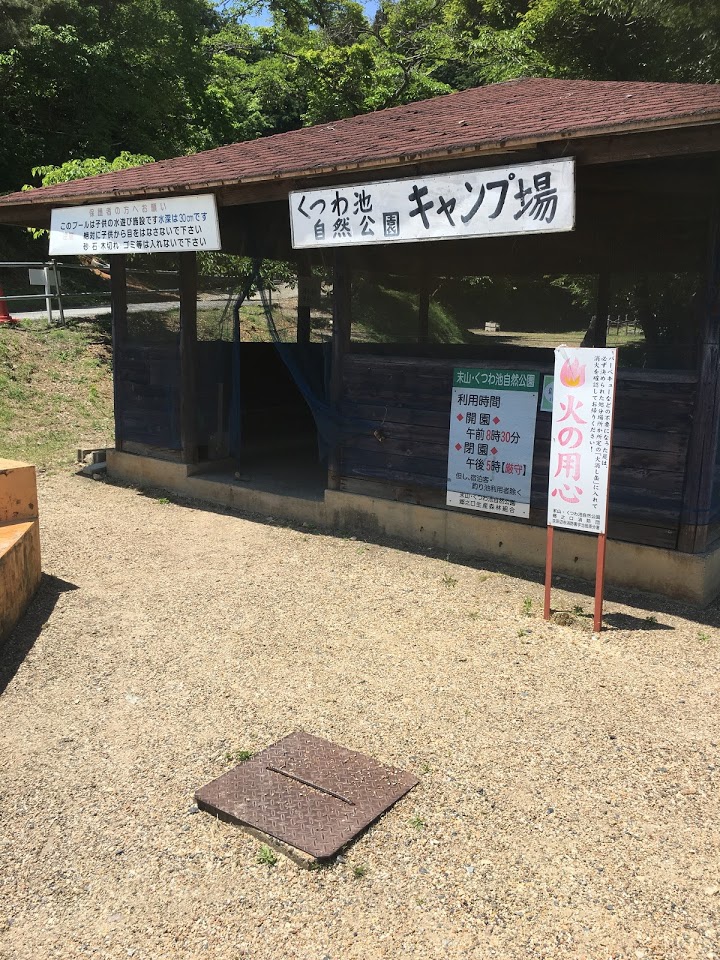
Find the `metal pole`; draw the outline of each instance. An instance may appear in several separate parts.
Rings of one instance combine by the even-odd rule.
[[[62,301],[62,292],[61,288],[60,275],[58,271],[57,263],[53,258],[52,265],[55,279],[56,293],[60,317],[60,324],[64,326],[65,324],[65,319]]]
[[[598,540],[595,593],[593,628],[593,632],[597,633],[601,632],[602,626],[602,620],[604,589],[605,561],[606,551],[607,533],[599,534]]]
[[[549,621],[550,617],[551,584],[552,580],[553,546],[554,534],[554,527],[549,525],[547,529],[546,556],[545,584],[544,607],[544,619]]]
[[[46,299],[46,306],[48,321],[51,326],[53,321],[52,304],[52,293],[49,268],[44,265],[44,287]]]
[[[599,535],[597,556],[595,598],[593,628],[593,633],[600,633],[602,629],[602,619],[604,596],[604,585],[607,531],[609,516],[610,477],[611,473],[612,453],[614,430],[615,405],[617,382],[617,348],[615,348],[612,400],[612,417],[610,429],[608,460],[608,486],[606,494],[604,532]]]

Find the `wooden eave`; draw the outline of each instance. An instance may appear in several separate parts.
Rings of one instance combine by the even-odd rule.
[[[180,183],[168,188],[148,187],[125,193],[121,191],[77,193],[65,203],[55,200],[45,203],[39,199],[40,191],[28,191],[28,202],[2,206],[0,202],[0,223],[48,228],[51,209],[97,202],[138,199],[154,196],[214,192],[220,206],[239,206],[285,199],[291,190],[352,182],[359,179],[388,179],[472,167],[480,160],[490,165],[507,162],[573,156],[579,165],[586,166],[674,157],[701,156],[720,152],[720,114],[654,124],[650,122],[605,128],[586,137],[570,131],[543,139],[538,137],[499,141],[474,146],[422,153],[404,154],[363,162],[293,171],[270,176],[247,177],[237,181],[213,180]]]

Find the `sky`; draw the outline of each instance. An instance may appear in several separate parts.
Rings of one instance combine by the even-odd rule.
[[[265,10],[256,15],[247,18],[247,23],[253,26],[267,26],[271,23],[269,13]],[[362,4],[369,19],[372,20],[378,7],[378,0],[361,0]],[[232,0],[216,0],[215,4],[220,10]]]

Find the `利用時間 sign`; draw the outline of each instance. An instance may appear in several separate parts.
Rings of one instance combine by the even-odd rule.
[[[529,517],[534,440],[540,375],[535,372],[470,368],[454,368],[449,437],[447,493],[446,501],[449,506],[521,517]]]

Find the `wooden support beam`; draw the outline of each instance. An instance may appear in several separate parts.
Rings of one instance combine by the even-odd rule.
[[[429,314],[430,296],[429,281],[425,276],[420,279],[419,292],[418,331],[418,343],[428,343],[429,339]]]
[[[197,258],[194,252],[179,253],[180,328],[179,347],[180,377],[180,418],[182,463],[196,463],[198,458],[196,385],[197,373]]]
[[[111,306],[111,314],[113,369],[114,414],[115,428],[115,450],[122,450],[123,438],[121,434],[121,407],[122,401],[119,387],[122,358],[122,349],[127,340],[127,290],[126,257],[123,253],[110,256]]]
[[[336,251],[334,256],[333,279],[333,312],[332,361],[330,387],[330,400],[335,413],[339,415],[343,389],[343,374],[344,360],[350,349],[351,333],[351,276],[344,251]],[[339,440],[331,448],[329,457],[328,480],[328,489],[339,489],[340,477],[340,459]]]
[[[607,333],[610,305],[610,274],[608,270],[604,270],[598,276],[595,316],[593,330],[593,346],[598,347],[606,347],[607,343]]]
[[[709,234],[706,282],[701,331],[697,392],[689,442],[678,549],[684,552],[699,553],[706,549],[711,510],[720,414],[720,195],[713,205]]]
[[[297,343],[309,343],[311,336],[311,307],[310,303],[311,293],[310,287],[312,278],[312,274],[309,262],[305,256],[298,259],[298,295],[297,318]]]

